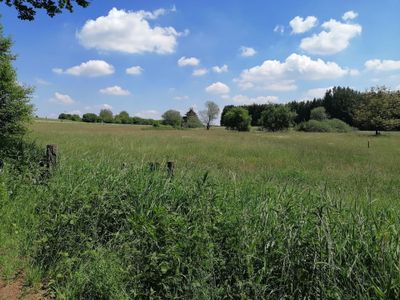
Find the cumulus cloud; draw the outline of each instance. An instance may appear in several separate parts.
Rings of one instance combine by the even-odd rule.
[[[358,13],[357,13],[353,11],[347,11],[347,13],[346,11],[342,17],[343,20],[346,21],[352,20],[358,17]]]
[[[223,73],[228,72],[228,67],[226,64],[222,66],[216,66],[212,67],[212,71],[216,73]]]
[[[332,87],[328,87],[324,88],[319,88],[309,89],[306,93],[306,97],[309,99],[319,98],[323,98],[324,97],[327,90],[332,89]]]
[[[57,103],[57,104],[70,105],[75,104],[76,102],[73,98],[66,94],[62,94],[58,92],[56,92],[53,97],[53,98],[50,99],[50,102]]]
[[[400,60],[388,60],[372,59],[374,60],[369,60],[365,62],[365,67],[367,70],[374,71],[399,71],[400,69]]]
[[[196,66],[200,64],[200,60],[198,58],[192,57],[186,58],[188,57],[183,56],[178,60],[178,64],[180,67],[189,66]]]
[[[230,92],[230,88],[225,84],[221,82],[216,82],[212,84],[209,86],[205,88],[206,92],[213,94],[218,94],[220,95],[227,94]]]
[[[100,90],[99,92],[106,95],[119,96],[129,96],[131,93],[127,90],[124,89],[119,86],[111,86]]]
[[[112,110],[113,108],[111,105],[107,104],[103,104],[96,106],[96,107],[101,110],[102,109]]]
[[[204,68],[200,68],[202,69],[197,69],[193,71],[192,75],[195,76],[200,77],[198,76],[203,76],[208,73],[208,70]]]
[[[333,19],[332,19],[322,24],[323,31],[318,34],[314,34],[313,36],[302,39],[300,46],[303,50],[313,54],[325,55],[334,54],[342,51],[346,49],[349,45],[351,40],[362,33],[362,26],[358,24],[343,23]]]
[[[304,33],[308,31],[317,25],[318,21],[318,19],[314,16],[309,16],[305,18],[305,19],[299,16],[296,16],[296,17],[292,19],[289,23],[289,24],[292,29],[292,34],[297,34]]]
[[[237,95],[232,98],[235,104],[240,105],[262,104],[275,103],[279,101],[278,97],[274,96],[265,96],[251,97],[244,95]]]
[[[341,68],[339,65],[333,62],[326,62],[321,59],[314,60],[305,55],[292,54],[283,62],[276,60],[266,60],[260,65],[243,71],[238,79],[235,80],[242,89],[259,88],[275,91],[288,91],[297,89],[296,80],[312,80],[333,79],[341,77],[349,73],[349,70]]]
[[[126,74],[131,75],[138,75],[142,74],[143,70],[144,71],[142,67],[138,66],[133,66],[131,67],[126,69]]]
[[[283,34],[285,31],[285,27],[282,25],[276,25],[273,31],[276,33],[278,33]]]
[[[249,57],[254,56],[257,52],[254,48],[242,46],[242,47],[240,48],[241,56],[245,57]]]
[[[66,74],[76,76],[81,76],[96,77],[101,76],[110,75],[114,73],[114,67],[106,62],[102,60],[90,60],[79,65],[64,70],[60,68],[53,68],[53,72],[57,74]]]
[[[148,20],[154,20],[170,11],[175,11],[175,9],[170,10],[160,9],[150,12],[141,10],[139,11],[129,11],[121,9],[112,8],[106,16],[101,16],[94,20],[88,20],[77,34],[77,38],[83,46],[90,49],[92,48],[105,51],[114,51],[133,54],[139,54],[148,52],[152,52],[160,54],[169,54],[175,52],[178,37],[184,35],[172,27],[152,26]]]

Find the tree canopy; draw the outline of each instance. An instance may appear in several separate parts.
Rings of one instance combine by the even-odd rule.
[[[35,18],[37,10],[44,10],[51,17],[61,13],[65,10],[73,13],[74,6],[88,7],[90,5],[90,1],[86,0],[23,0],[0,0],[0,2],[4,2],[7,6],[15,8],[18,12],[18,18],[22,20],[27,20],[31,21]]]
[[[207,130],[209,130],[213,121],[217,119],[219,114],[220,110],[218,106],[215,102],[209,101],[208,100],[205,104],[206,107],[205,110],[201,111],[200,114],[201,118],[203,122],[206,126]]]
[[[295,115],[287,106],[279,105],[269,105],[262,113],[260,122],[263,128],[274,132],[275,131],[287,129],[291,126]]]

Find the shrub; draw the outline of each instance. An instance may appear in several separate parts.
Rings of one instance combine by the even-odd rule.
[[[82,116],[82,121],[85,122],[94,123],[99,122],[100,119],[96,114],[92,113],[87,113]]]
[[[182,118],[180,112],[175,110],[167,110],[162,116],[164,125],[169,125],[175,127],[181,127],[182,122]]]
[[[301,123],[297,128],[298,131],[313,132],[347,132],[351,131],[351,127],[349,125],[342,121],[338,119],[329,119],[327,120],[320,121],[316,120],[312,120],[305,122]]]
[[[243,108],[239,107],[232,107],[224,116],[224,120],[223,122],[228,129],[236,130],[241,131],[249,131],[251,126],[251,118],[247,110]]]
[[[324,122],[327,122],[332,129],[333,132],[348,132],[352,131],[352,128],[347,124],[343,121],[335,118],[333,119],[329,119]]]
[[[287,129],[291,126],[295,117],[295,113],[290,111],[289,107],[282,105],[270,105],[262,112],[260,122],[263,128],[274,132],[275,131]]]

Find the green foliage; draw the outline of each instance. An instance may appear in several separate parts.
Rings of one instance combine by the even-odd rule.
[[[356,120],[359,127],[365,129],[372,129],[376,131],[376,134],[383,130],[394,130],[400,128],[400,91],[390,91],[383,87],[383,88],[372,89],[364,94],[364,99],[361,105],[358,106],[355,113]]]
[[[8,6],[13,7],[19,12],[18,18],[31,21],[34,20],[37,10],[45,10],[50,17],[54,17],[56,14],[60,14],[64,9],[70,12],[73,12],[74,3],[82,7],[86,7],[90,5],[90,1],[86,0],[49,0],[44,1],[40,0],[0,0],[0,2],[4,2]]]
[[[274,132],[276,131],[288,129],[292,124],[296,114],[292,112],[287,106],[279,105],[268,105],[262,113],[261,117],[260,122],[263,128]]]
[[[198,117],[197,114],[193,109],[194,108],[190,108],[189,110],[183,118],[183,121],[182,126],[186,128],[200,128],[204,126]]]
[[[321,106],[322,107],[317,107],[311,110],[310,115],[310,119],[313,120],[322,121],[328,119],[328,117],[326,113],[326,109],[325,108]]]
[[[208,101],[205,103],[206,109],[201,111],[200,114],[201,118],[203,122],[206,126],[206,129],[209,130],[213,121],[217,119],[219,114],[220,110],[218,106],[215,102],[211,101]]]
[[[328,119],[320,121],[312,119],[306,122],[300,123],[297,128],[297,130],[301,131],[310,132],[339,132],[343,133],[345,132],[349,132],[352,130],[350,126],[342,121],[338,119]]]
[[[177,128],[181,127],[182,123],[182,118],[180,112],[175,110],[167,110],[162,116],[164,125],[169,125],[174,127]]]
[[[82,116],[82,121],[84,122],[93,123],[100,122],[101,119],[96,114],[92,113],[87,113]]]
[[[114,120],[112,111],[109,109],[102,109],[99,114],[99,118],[100,118],[102,122],[107,123],[113,123]]]
[[[18,82],[16,72],[13,67],[12,62],[16,58],[11,52],[12,43],[11,39],[3,36],[3,31],[0,24],[0,140],[14,139],[15,138],[20,139],[26,133],[26,125],[31,120],[33,107],[30,103],[32,93],[32,89],[23,86]]]
[[[131,120],[128,112],[124,111],[121,111],[119,114],[114,117],[114,123],[121,124],[130,124],[131,122]]]
[[[241,131],[248,131],[250,130],[251,122],[251,118],[249,115],[247,110],[243,108],[239,107],[234,107],[229,110],[228,111],[223,117],[224,118],[223,123],[229,129]]]
[[[73,114],[61,113],[58,118],[60,120],[66,120],[77,121],[81,121],[81,119],[79,115],[77,114]]]

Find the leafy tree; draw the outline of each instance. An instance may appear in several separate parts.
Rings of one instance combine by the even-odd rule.
[[[225,119],[225,116],[228,112],[230,110],[236,106],[233,105],[228,105],[224,107],[221,114],[220,125],[223,126],[227,127],[228,126],[224,123]]]
[[[321,120],[326,120],[328,117],[326,113],[326,109],[325,108],[321,106],[322,107],[317,107],[311,110],[310,115],[310,119],[314,120],[323,121]]]
[[[360,129],[374,130],[378,136],[381,131],[398,129],[400,126],[400,93],[388,90],[384,87],[379,88],[374,88],[364,94],[363,101],[357,108],[355,111],[355,119]]]
[[[107,109],[102,109],[99,114],[100,119],[105,123],[113,123],[113,114],[111,110]]]
[[[251,122],[251,118],[247,110],[241,107],[233,107],[224,115],[224,119],[223,122],[228,129],[236,130],[241,131],[248,131],[250,130]]]
[[[37,10],[45,10],[50,17],[54,17],[56,14],[60,14],[64,10],[71,12],[73,12],[73,8],[75,4],[84,7],[88,7],[91,1],[85,0],[30,0],[0,0],[0,2],[4,2],[7,6],[11,7],[15,7],[18,12],[18,18],[31,21],[34,20]]]
[[[64,120],[79,121],[81,120],[80,116],[77,114],[73,114],[61,113],[58,118],[60,120]]]
[[[131,119],[128,112],[124,111],[122,111],[117,115],[116,115],[114,119],[115,123],[125,124],[129,124],[131,123]]]
[[[169,125],[178,128],[176,127],[181,127],[182,122],[182,118],[180,112],[175,110],[167,110],[162,116],[164,126],[165,125]]]
[[[87,113],[82,116],[82,121],[85,122],[92,123],[99,122],[99,118],[100,119],[96,114],[92,113]]]
[[[208,101],[205,103],[206,109],[200,112],[200,115],[203,122],[206,126],[206,129],[209,130],[213,121],[217,119],[219,114],[220,110],[218,106],[215,102],[209,101]]]
[[[11,53],[12,41],[9,37],[4,37],[2,27],[0,24],[0,140],[4,141],[15,138],[20,139],[25,134],[27,129],[26,126],[27,122],[31,120],[33,108],[30,102],[32,94],[32,89],[21,85],[18,81],[16,72],[12,65],[12,61],[15,61],[15,56]]]
[[[183,118],[183,126],[187,128],[199,128],[204,126],[198,117],[197,113],[195,112],[193,108],[190,108],[190,109]]]
[[[268,105],[266,109],[263,112],[261,116],[260,122],[263,128],[274,132],[275,131],[287,129],[292,125],[294,117],[295,117],[295,113],[291,111],[287,106],[283,105]]]

